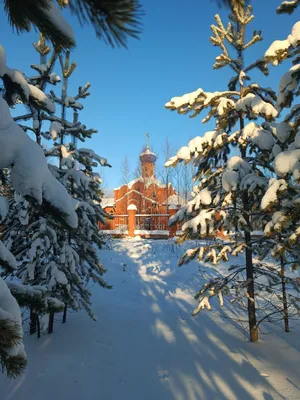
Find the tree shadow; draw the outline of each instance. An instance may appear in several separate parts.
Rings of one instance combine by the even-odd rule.
[[[170,400],[248,400],[291,399],[291,392],[300,395],[298,384],[300,375],[299,366],[295,364],[294,374],[286,377],[286,370],[272,364],[273,359],[265,348],[268,343],[250,344],[233,325],[214,313],[204,312],[194,319],[190,313],[194,303],[192,291],[201,284],[201,278],[197,272],[197,264],[191,264],[180,270],[176,265],[179,253],[168,249],[168,241],[115,241],[113,250],[105,250],[101,255],[103,265],[108,268],[107,280],[115,286],[109,291],[94,287],[94,310],[99,320],[93,323],[84,313],[70,314],[67,325],[57,325],[58,332],[51,336],[44,336],[39,342],[34,338],[26,338],[29,366],[24,376],[12,382],[0,377],[1,400],[54,400],[110,399],[151,400],[155,399]]]

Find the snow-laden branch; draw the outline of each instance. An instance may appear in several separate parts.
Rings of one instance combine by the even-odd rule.
[[[77,227],[77,218],[72,199],[69,195],[66,190],[53,176],[49,170],[42,148],[28,137],[25,133],[10,116],[9,107],[2,97],[0,97],[0,148],[5,149],[0,160],[0,169],[12,167],[11,174],[12,183],[16,191],[25,196],[33,197],[40,205],[45,200],[62,213],[66,215],[66,220],[71,227]]]

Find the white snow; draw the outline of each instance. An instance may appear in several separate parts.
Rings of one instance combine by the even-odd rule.
[[[266,118],[267,120],[271,120],[277,117],[278,113],[278,112],[271,103],[266,102],[260,97],[252,93],[247,94],[247,95],[236,102],[236,110],[238,111],[251,112],[256,116],[260,116]]]
[[[0,221],[5,219],[8,213],[9,209],[9,203],[8,199],[4,196],[0,196]]]
[[[169,231],[167,230],[135,230],[134,233],[136,235],[145,235],[149,236],[153,235],[164,236],[169,236]]]
[[[251,173],[251,165],[240,157],[238,156],[233,156],[228,160],[227,164],[227,168],[224,172],[222,176],[222,183],[223,189],[227,192],[233,191],[237,190],[238,185],[240,181],[246,177],[247,175]]]
[[[137,206],[134,204],[130,204],[127,208],[127,210],[135,210],[136,211],[137,210]]]
[[[267,130],[262,128],[252,121],[251,123],[247,124],[243,130],[239,138],[238,137],[238,142],[241,144],[247,144],[249,138],[251,138],[253,143],[257,145],[261,150],[271,150],[275,143],[275,139],[272,135],[272,133]],[[236,136],[236,133],[231,136]]]
[[[272,43],[265,53],[265,60],[276,66],[280,62],[286,58],[290,47],[296,48],[300,41],[300,21],[298,21],[293,27],[291,32],[286,39],[282,40],[277,40]]]
[[[33,197],[40,205],[45,198],[52,206],[63,212],[67,215],[66,219],[71,227],[77,227],[77,218],[72,199],[67,192],[63,185],[54,178],[48,167],[42,148],[27,136],[25,132],[21,129],[11,117],[8,105],[1,96],[0,99],[0,148],[5,149],[2,153],[0,161],[0,168],[8,168],[12,166],[11,173],[11,180],[15,190],[24,196],[28,196]]]
[[[173,206],[176,208],[180,205],[182,205],[186,203],[185,199],[184,199],[180,196],[178,194],[174,194],[168,197],[168,199],[162,204],[164,205],[168,204],[169,208]]]
[[[15,269],[17,268],[17,264],[15,259],[13,255],[10,252],[4,245],[1,240],[0,243],[0,261],[7,264],[11,269]]]
[[[50,134],[53,140],[56,140],[61,132],[62,127],[60,123],[56,121],[52,121],[50,127]]]
[[[114,190],[118,190],[122,188],[123,186],[127,185],[127,186],[130,190],[136,183],[140,182],[144,184],[147,188],[151,185],[156,185],[161,188],[165,188],[167,186],[154,177],[144,178],[141,176],[139,177],[134,179],[127,183],[122,184],[120,187],[114,188]]]
[[[278,180],[271,178],[269,182],[269,186],[261,202],[261,208],[264,210],[269,208],[278,200],[277,193],[280,192],[287,190],[287,185],[286,181],[282,179]]]
[[[54,114],[56,110],[56,108],[55,104],[45,93],[35,86],[28,84],[29,90],[29,95],[39,102],[39,103],[43,105],[43,108],[47,109],[48,112]]]
[[[193,296],[203,282],[219,275],[214,269],[201,265],[201,274],[198,270],[199,264],[193,261],[182,269],[177,267],[178,259],[186,249],[183,245],[178,247],[170,240],[113,240],[113,250],[104,249],[100,252],[103,265],[108,265],[107,280],[113,284],[113,289],[108,291],[93,287],[94,310],[99,322],[91,321],[85,312],[68,314],[67,324],[55,323],[54,335],[43,335],[40,340],[26,335],[25,341],[29,364],[25,374],[12,382],[1,375],[0,382],[1,400],[53,399],[92,400],[101,399],[164,400],[298,400],[300,391],[299,334],[297,328],[286,335],[279,329],[268,327],[269,334],[262,335],[258,343],[249,343],[236,323],[225,318],[229,305],[225,298],[222,311],[216,310],[218,299],[210,300],[213,311],[203,311],[196,317],[191,317],[191,311],[197,304]]]
[[[275,171],[279,177],[283,177],[287,174],[289,173],[293,173],[295,179],[299,179],[300,163],[300,149],[296,149],[298,150],[294,150],[286,151],[282,152],[277,155],[274,161],[274,167]]]
[[[55,103],[43,92],[38,88],[28,83],[24,75],[20,71],[13,69],[9,68],[6,64],[6,57],[4,49],[0,44],[0,77],[7,75],[13,83],[18,84],[21,88],[24,95],[28,102],[30,96],[42,106],[45,109],[50,113],[55,113]]]
[[[115,205],[115,203],[114,198],[110,198],[104,197],[101,201],[101,205],[103,209],[107,207],[114,207]]]
[[[165,167],[177,166],[178,161],[183,161],[188,162],[192,159],[191,155],[193,154],[195,158],[200,155],[205,156],[208,151],[212,148],[216,149],[221,146],[226,141],[227,135],[222,129],[218,129],[206,132],[202,137],[198,136],[194,138],[189,142],[187,146],[182,147],[178,152],[176,156],[171,157],[165,164]]]
[[[281,78],[279,86],[279,91],[277,97],[277,105],[279,109],[285,106],[286,101],[292,91],[293,92],[296,88],[297,90],[298,85],[297,72],[298,72],[300,68],[300,64],[299,64],[292,66],[289,71],[286,72]]]

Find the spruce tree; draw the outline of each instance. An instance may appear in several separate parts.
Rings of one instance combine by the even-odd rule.
[[[300,107],[297,103],[297,97],[299,93],[300,68],[299,64],[300,38],[300,25],[298,21],[293,27],[289,36],[283,40],[275,40],[265,53],[264,60],[274,66],[291,59],[294,65],[281,77],[279,84],[276,107],[279,113],[277,121],[269,126],[273,133],[276,142],[270,155],[269,162],[274,172],[269,181],[267,190],[262,200],[261,207],[269,216],[264,231],[269,240],[263,249],[258,247],[258,252],[262,261],[268,260],[271,256],[275,261],[275,266],[271,269],[270,263],[266,263],[272,277],[271,282],[273,288],[278,284],[282,287],[277,296],[281,303],[280,309],[283,313],[285,332],[289,332],[289,318],[300,312],[300,297],[299,276],[296,272],[299,266],[299,258],[300,210],[299,206],[300,190],[300,170],[299,111]],[[294,12],[300,3],[296,1],[288,2],[284,1],[277,9],[278,14]]]
[[[44,206],[53,213],[60,216],[65,223],[74,228],[78,225],[74,204],[64,187],[55,179],[49,170],[43,151],[39,145],[32,141],[10,115],[9,106],[19,102],[28,105],[33,104],[38,108],[53,112],[54,105],[41,89],[32,86],[20,72],[8,67],[4,49],[0,45],[0,76],[4,84],[4,88],[0,97],[0,144],[2,151],[0,166],[2,180],[1,193],[11,198],[11,191],[3,183],[3,177],[7,175],[14,190],[38,207]],[[0,242],[1,250],[0,258],[1,262],[0,297],[0,356],[2,364],[10,376],[18,375],[26,365],[26,357],[22,341],[23,335],[20,309],[15,297],[25,302],[30,299],[35,298],[35,302],[40,298],[48,305],[48,300],[39,286],[34,288],[21,285],[15,282],[8,282],[3,279],[12,271],[17,269],[17,264],[12,254]],[[2,225],[9,211],[9,200],[1,199],[1,217]]]
[[[257,304],[255,297],[255,279],[262,274],[259,266],[254,264],[253,233],[253,221],[261,217],[260,202],[268,183],[267,175],[273,173],[268,164],[269,154],[275,143],[272,132],[261,125],[255,120],[271,122],[277,117],[278,113],[275,107],[276,96],[273,90],[259,86],[256,82],[251,83],[250,76],[251,70],[258,69],[267,74],[268,70],[263,59],[247,64],[245,58],[246,50],[262,40],[261,31],[254,31],[250,39],[246,39],[246,29],[253,19],[252,8],[243,0],[230,0],[231,13],[226,27],[223,23],[219,15],[215,15],[216,25],[212,25],[212,44],[221,49],[221,54],[216,58],[214,69],[229,67],[234,73],[227,90],[211,93],[200,89],[180,97],[173,98],[166,105],[167,109],[176,110],[181,114],[188,114],[192,117],[198,116],[203,110],[208,109],[208,115],[202,120],[203,124],[213,118],[217,121],[215,129],[193,139],[166,163],[166,167],[175,166],[180,162],[194,163],[197,170],[194,189],[194,198],[171,219],[170,224],[184,221],[181,241],[209,236],[217,236],[222,231],[234,232],[234,236],[225,241],[216,239],[211,245],[203,243],[200,247],[187,251],[181,260],[181,264],[195,258],[216,264],[221,261],[229,261],[229,255],[243,254],[243,265],[231,266],[232,272],[224,279],[218,278],[204,285],[196,296],[200,303],[193,312],[194,316],[203,308],[211,309],[210,298],[217,295],[223,305],[222,293],[230,293],[233,300],[243,306],[246,300],[250,337],[253,342],[258,340]]]
[[[99,156],[93,150],[86,148],[77,148],[78,142],[84,142],[98,132],[93,129],[89,129],[79,122],[79,113],[84,107],[79,101],[89,96],[90,82],[83,87],[79,86],[76,96],[68,96],[68,83],[76,67],[75,63],[70,61],[70,52],[59,55],[62,79],[62,87],[60,96],[57,96],[52,90],[51,95],[60,110],[60,115],[46,117],[51,121],[50,132],[54,140],[54,144],[47,154],[58,159],[58,165],[53,164],[51,168],[55,176],[59,179],[76,201],[80,228],[62,235],[60,239],[64,243],[61,247],[67,254],[74,254],[71,258],[65,257],[66,261],[73,265],[78,273],[80,282],[75,283],[72,297],[66,299],[66,305],[70,304],[71,307],[84,307],[93,319],[90,298],[91,294],[86,287],[90,280],[107,288],[111,287],[101,278],[105,271],[99,259],[98,250],[102,247],[103,239],[98,232],[98,226],[99,222],[105,223],[105,218],[110,218],[103,210],[101,206],[101,198],[103,194],[100,188],[101,178],[94,170],[98,166],[110,166],[105,158]],[[68,114],[72,117],[72,121],[68,121]],[[81,292],[81,300],[77,294]]]
[[[91,294],[87,287],[90,280],[109,288],[101,276],[105,272],[96,253],[102,244],[102,239],[98,234],[98,221],[103,220],[106,215],[100,204],[102,194],[99,187],[101,179],[92,169],[99,164],[108,165],[105,159],[98,156],[90,149],[76,149],[77,140],[84,141],[96,132],[78,121],[78,111],[84,107],[77,100],[87,98],[90,84],[80,88],[75,98],[67,95],[69,78],[77,65],[69,62],[70,53],[63,55],[51,50],[41,34],[40,40],[34,46],[40,56],[40,64],[30,65],[39,75],[26,78],[34,87],[45,89],[46,84],[56,85],[61,80],[52,70],[57,59],[61,67],[62,84],[60,98],[52,90],[49,100],[59,115],[43,112],[34,104],[30,104],[30,113],[17,117],[19,123],[25,121],[24,130],[34,133],[38,144],[45,147],[46,141],[52,144],[48,150],[44,149],[46,157],[52,162],[49,167],[54,176],[63,184],[72,197],[79,221],[80,230],[68,229],[64,221],[51,213],[46,207],[37,208],[18,195],[12,205],[6,223],[4,239],[10,249],[16,256],[19,263],[18,276],[25,285],[42,286],[52,300],[47,309],[43,303],[31,304],[31,334],[36,332],[39,321],[39,316],[49,312],[48,333],[53,332],[54,313],[64,310],[63,322],[65,322],[67,306],[77,310],[84,307],[93,318],[90,298]],[[68,110],[72,110],[72,120],[68,121]]]

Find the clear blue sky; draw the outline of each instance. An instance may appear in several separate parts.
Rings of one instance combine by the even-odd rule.
[[[98,153],[108,159],[114,168],[105,170],[104,176],[109,189],[120,185],[120,168],[125,155],[129,158],[131,170],[135,169],[139,152],[145,141],[145,133],[149,131],[151,144],[159,157],[158,163],[162,164],[163,158],[161,149],[167,136],[175,151],[187,143],[190,138],[202,134],[212,126],[201,124],[201,117],[190,119],[164,109],[164,104],[172,97],[201,88],[210,91],[225,89],[228,79],[231,75],[228,69],[213,71],[212,66],[215,56],[219,54],[219,49],[213,47],[209,41],[211,25],[217,12],[226,17],[226,9],[219,9],[215,3],[208,0],[191,0],[185,3],[178,0],[142,0],[146,13],[143,19],[143,33],[139,41],[130,40],[128,49],[112,49],[96,38],[91,27],[81,28],[77,21],[76,17],[68,18],[73,27],[78,45],[72,55],[77,65],[70,87],[75,95],[78,85],[84,85],[87,81],[91,81],[91,96],[85,100],[85,108],[80,115],[81,122],[99,131],[95,138],[84,145],[92,148]],[[251,24],[251,29],[262,29],[264,41],[255,46],[248,53],[250,61],[260,57],[273,40],[286,38],[299,14],[298,10],[293,16],[277,16],[275,10],[281,0],[252,0],[256,20]],[[19,36],[12,33],[2,9],[0,19],[2,45],[6,48],[8,65],[30,74],[30,63],[38,63],[37,54],[33,49],[32,42],[37,40],[37,33],[33,32]],[[271,75],[266,79],[260,73],[255,76],[259,83],[277,87],[279,76],[288,69],[286,63],[284,67],[271,68]]]

